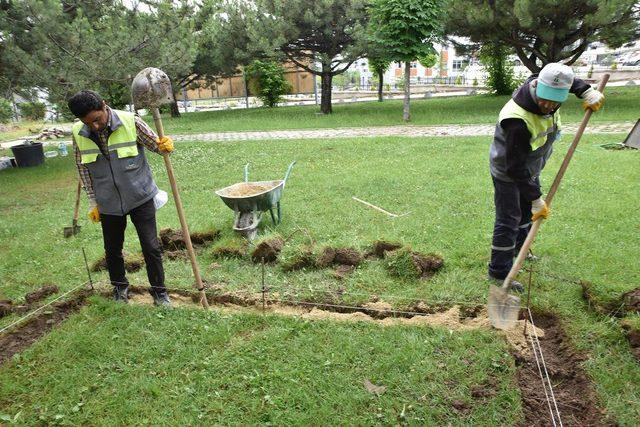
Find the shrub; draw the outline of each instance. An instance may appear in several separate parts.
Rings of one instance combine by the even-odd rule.
[[[480,52],[480,61],[487,71],[489,75],[487,81],[487,85],[493,90],[496,95],[511,95],[516,86],[513,67],[508,59],[510,48],[496,43],[482,45]]]
[[[46,110],[45,104],[38,102],[28,102],[19,104],[20,111],[22,116],[27,119],[32,120],[40,120],[44,119]]]
[[[475,78],[473,80],[473,86],[478,86],[479,84],[478,80],[479,79]]]
[[[0,123],[7,123],[12,119],[13,115],[13,111],[11,102],[9,100],[2,98],[0,98]]]
[[[281,100],[283,95],[291,91],[291,86],[285,77],[284,69],[279,63],[272,61],[266,61],[254,60],[247,68],[247,75],[249,79],[249,88],[252,93],[256,94],[263,104],[269,107],[275,107]]]

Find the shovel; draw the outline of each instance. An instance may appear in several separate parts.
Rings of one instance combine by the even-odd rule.
[[[511,282],[515,277],[521,268],[532,244],[542,223],[542,218],[538,218],[533,224],[524,242],[512,267],[504,281],[502,287],[490,286],[487,308],[490,321],[493,326],[498,329],[508,329],[514,325],[518,318],[520,307],[520,298],[508,292]],[[550,207],[552,201],[589,120],[592,114],[591,110],[587,109],[580,125],[549,191],[545,199],[546,205]],[[603,92],[610,75],[605,73],[599,84],[598,91]]]
[[[63,232],[64,237],[67,238],[77,234],[80,232],[81,226],[77,225],[78,221],[79,207],[80,201],[81,187],[81,183],[79,179],[78,181],[75,203],[74,213],[71,227],[64,227]]]
[[[132,98],[136,108],[146,107],[151,109],[156,129],[160,138],[164,137],[164,130],[158,107],[161,105],[173,102],[173,99],[170,80],[164,72],[156,68],[148,67],[139,72],[133,80],[132,87]],[[200,291],[201,303],[205,309],[209,308],[199,268],[191,240],[172,165],[170,158],[169,153],[162,153],[169,179],[182,230],[183,237],[191,263],[196,282],[196,288]]]

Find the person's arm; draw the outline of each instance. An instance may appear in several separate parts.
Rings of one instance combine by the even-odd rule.
[[[601,92],[596,89],[592,88],[591,85],[578,78],[574,78],[574,79],[570,92],[575,94],[579,98],[584,99],[583,106],[584,110],[590,109],[596,113],[602,106],[604,102],[604,96]]]
[[[81,155],[76,143],[75,139],[72,135],[72,143],[76,164],[81,182],[84,189],[89,199],[90,205],[93,207],[97,205],[91,177],[90,173],[88,169],[85,165],[81,163]]]
[[[524,121],[516,118],[503,120],[501,124],[505,134],[506,174],[515,181],[526,199],[531,201],[537,199],[542,195],[539,183],[530,174],[526,165],[527,157],[531,151],[531,147],[530,143],[531,135]]]
[[[582,96],[587,90],[591,89],[591,85],[587,83],[583,80],[576,77],[573,81],[571,88],[570,88],[569,92],[575,94],[577,97],[582,98]]]
[[[156,133],[148,126],[146,122],[136,114],[135,117],[135,121],[137,137],[137,143],[143,146],[152,152],[160,154],[161,152],[158,147],[158,142],[157,144],[158,137]]]

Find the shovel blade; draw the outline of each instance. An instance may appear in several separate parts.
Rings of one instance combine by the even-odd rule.
[[[487,308],[490,321],[493,327],[503,330],[513,327],[518,319],[520,308],[520,298],[515,295],[509,294],[508,290],[503,288],[492,285],[489,290],[489,296]]]

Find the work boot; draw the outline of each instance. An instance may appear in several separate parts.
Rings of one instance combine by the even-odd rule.
[[[128,303],[128,285],[114,285],[113,290],[113,300],[117,302]]]
[[[153,298],[155,307],[156,306],[163,307],[171,307],[171,302],[168,295],[166,291],[152,291],[150,292]]]
[[[525,289],[523,284],[517,281],[512,279],[510,283],[510,289],[515,292],[518,293],[524,293]],[[504,279],[499,279],[489,276],[488,279],[493,282],[496,286],[501,287],[504,281]]]

